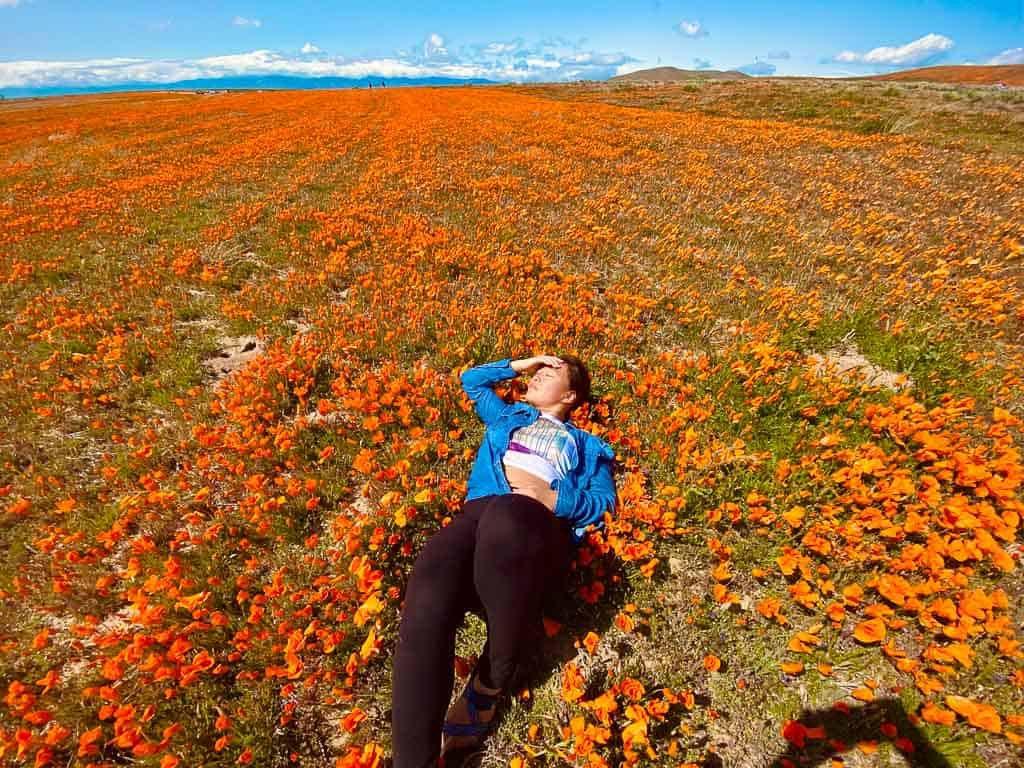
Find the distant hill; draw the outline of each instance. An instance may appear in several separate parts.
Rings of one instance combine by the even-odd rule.
[[[184,80],[168,83],[140,82],[99,86],[53,86],[33,88],[0,88],[0,95],[10,98],[80,94],[108,92],[185,90],[290,90],[364,88],[371,84],[377,88],[382,82],[391,87],[481,84],[496,84],[492,81],[481,79],[465,79],[438,77],[416,78],[375,76],[360,78],[288,76],[284,75],[246,76]]]
[[[988,84],[1002,83],[1008,86],[1024,86],[1024,63],[1015,65],[958,65],[925,67],[899,71],[883,75],[872,76],[865,79],[904,81],[913,80],[945,83]]]
[[[733,70],[725,71],[709,69],[693,70],[681,69],[669,66],[642,70],[612,77],[608,82],[669,82],[689,80],[720,79],[745,79],[751,77],[744,73]]]

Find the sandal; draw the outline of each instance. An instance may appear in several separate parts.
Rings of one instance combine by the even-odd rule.
[[[477,671],[475,668],[460,696],[466,700],[467,708],[471,723],[453,723],[445,722],[442,731],[447,736],[468,736],[481,738],[487,735],[495,728],[497,717],[492,717],[488,722],[480,722],[478,715],[480,711],[488,711],[494,708],[501,700],[503,694],[487,695],[474,689],[473,684],[477,677]]]

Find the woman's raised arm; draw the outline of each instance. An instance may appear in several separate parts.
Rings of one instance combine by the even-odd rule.
[[[563,362],[555,356],[544,355],[516,360],[506,358],[472,367],[463,372],[460,377],[462,387],[474,405],[476,412],[485,425],[489,425],[505,413],[511,406],[503,401],[493,390],[493,385],[501,381],[514,378],[521,372],[532,372],[541,365],[560,366]]]

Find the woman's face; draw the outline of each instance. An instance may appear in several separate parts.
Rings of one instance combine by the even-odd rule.
[[[562,403],[567,394],[572,391],[569,385],[569,375],[568,366],[564,364],[558,367],[542,366],[530,379],[524,399],[539,409],[546,406],[552,406]]]

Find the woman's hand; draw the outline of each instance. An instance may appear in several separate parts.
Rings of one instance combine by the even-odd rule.
[[[548,366],[556,368],[560,367],[564,362],[556,356],[548,355],[542,355],[513,361],[509,362],[512,369],[518,373],[532,373],[537,369],[543,366]]]
[[[517,467],[508,467],[505,472],[512,492],[529,496],[536,499],[553,511],[558,495],[557,490],[551,489],[548,483],[539,477]]]

